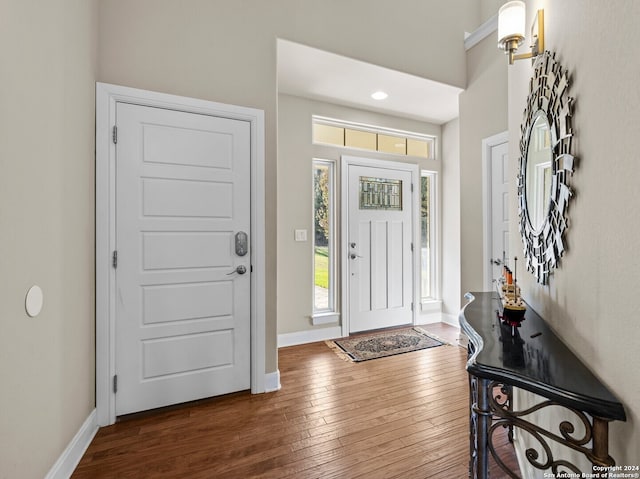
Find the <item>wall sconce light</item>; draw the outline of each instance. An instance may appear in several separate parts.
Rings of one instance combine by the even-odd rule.
[[[537,15],[531,28],[531,35],[532,41],[531,52],[516,55],[515,52],[523,42],[525,37],[525,2],[517,0],[507,2],[499,9],[498,18],[498,45],[509,57],[509,65],[513,64],[515,60],[530,58],[534,58],[539,54],[544,51],[544,11],[541,9],[537,11]]]

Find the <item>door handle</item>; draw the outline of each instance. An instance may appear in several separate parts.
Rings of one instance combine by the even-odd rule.
[[[247,268],[243,265],[239,265],[235,270],[229,273],[227,273],[227,275],[231,275],[235,273],[237,273],[241,275],[246,273],[247,272]]]
[[[501,265],[502,263],[503,262],[499,259],[495,260],[491,259],[490,262],[493,264],[497,265]]]
[[[355,254],[356,253],[352,253],[349,255],[351,259],[362,258],[363,258],[363,256]]]

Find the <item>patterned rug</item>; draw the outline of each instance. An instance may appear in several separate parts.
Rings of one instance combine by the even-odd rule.
[[[446,344],[421,328],[414,327],[357,336],[325,342],[331,348],[343,359],[358,362],[390,356],[439,346]]]

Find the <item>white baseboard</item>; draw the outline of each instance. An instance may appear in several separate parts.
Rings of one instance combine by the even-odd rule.
[[[98,429],[96,410],[94,408],[81,427],[62,454],[46,475],[44,479],[67,479],[71,476],[91,442]]]
[[[277,391],[281,389],[280,378],[280,373],[278,369],[274,372],[265,374],[265,393]]]
[[[437,323],[441,322],[457,328],[459,328],[458,316],[437,311],[433,312],[425,313],[418,314],[416,324],[419,325],[423,325]]]
[[[527,459],[521,443],[516,436],[513,443],[517,461],[520,471],[520,476],[523,478],[533,478],[535,473],[533,468]]]
[[[342,329],[339,325],[334,327],[320,328],[312,330],[281,334],[278,335],[278,348],[283,347],[309,343],[334,339],[342,337]]]
[[[334,339],[343,337],[340,325],[335,327],[321,328],[311,330],[288,333],[278,335],[278,348]],[[418,314],[416,325],[424,325],[443,322],[452,326],[459,328],[458,320],[456,315],[450,315],[438,312],[427,314]]]
[[[458,316],[456,315],[442,313],[442,322],[457,328],[461,327],[459,325]]]
[[[417,317],[416,325],[424,325],[437,323],[441,322],[442,318],[442,313],[438,312],[433,313],[425,314],[419,314]]]
[[[458,345],[464,348],[468,348],[468,339],[466,335],[461,331],[457,315],[447,314],[443,313],[442,318],[442,322],[456,328],[459,332],[457,342]]]

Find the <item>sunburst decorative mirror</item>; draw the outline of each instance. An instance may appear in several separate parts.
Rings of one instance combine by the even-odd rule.
[[[574,133],[572,127],[573,98],[569,96],[570,83],[568,74],[555,59],[555,54],[546,51],[536,57],[521,129],[519,172],[517,182],[519,205],[519,227],[523,242],[527,269],[533,273],[539,283],[546,284],[550,274],[557,266],[565,250],[565,234],[568,227],[568,205],[573,193],[569,183],[577,160],[572,151]]]

